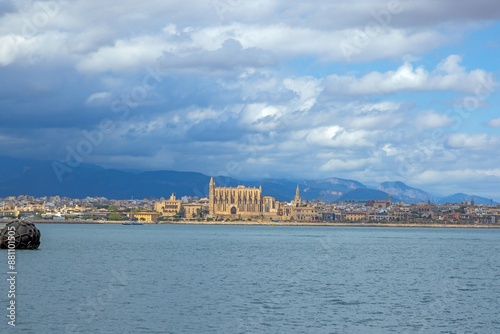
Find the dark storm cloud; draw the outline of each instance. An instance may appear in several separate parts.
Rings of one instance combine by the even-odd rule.
[[[195,125],[188,130],[187,135],[192,139],[196,141],[234,141],[242,138],[245,133],[245,129],[240,127],[238,124],[238,119],[234,118],[230,118],[226,120],[221,122],[217,120],[209,119]]]
[[[12,1],[8,0],[4,0],[0,2],[0,16],[10,13],[12,13],[16,11],[16,8]]]
[[[53,127],[59,127],[63,128],[70,127],[83,128],[91,126],[102,117],[97,112],[89,112],[84,103],[92,87],[84,82],[73,69],[61,67],[57,68],[49,66],[13,66],[0,68],[0,85],[2,89],[0,95],[0,126],[7,126],[11,128],[27,129]]]
[[[463,0],[454,0],[436,1],[429,0],[425,1],[414,1],[408,2],[407,11],[401,18],[400,25],[403,21],[408,23],[406,24],[423,25],[436,24],[455,21],[457,24],[479,20],[494,20],[500,18],[500,12],[498,4],[494,1],[486,0],[471,1]],[[406,3],[402,1],[403,5]]]
[[[485,0],[472,1],[462,0],[444,0],[440,1],[428,0],[362,0],[354,2],[350,0],[328,1],[318,1],[300,2],[280,1],[264,4],[259,12],[259,20],[275,24],[285,23],[295,27],[313,27],[320,30],[342,29],[354,27],[363,27],[371,21],[379,22],[384,26],[389,26],[407,28],[437,25],[447,22],[453,22],[461,24],[475,20],[494,20],[500,18],[497,1]],[[251,23],[255,21],[255,11],[241,10],[237,7],[227,13],[228,19]]]

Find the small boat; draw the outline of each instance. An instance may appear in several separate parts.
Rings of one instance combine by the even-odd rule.
[[[142,223],[135,221],[130,221],[126,222],[123,222],[122,225],[143,225]]]

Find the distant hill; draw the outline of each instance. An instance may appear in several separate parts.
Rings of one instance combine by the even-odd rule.
[[[164,171],[132,172],[110,169],[105,169],[95,165],[83,164],[79,165],[70,172],[65,173],[60,183],[52,167],[52,161],[42,161],[1,157],[0,197],[15,195],[49,196],[56,195],[78,198],[83,198],[89,196],[101,196],[118,199],[127,198],[168,197],[172,192],[179,196],[194,196],[203,197],[208,195],[208,185],[210,177],[201,173],[189,172]],[[337,178],[331,178],[320,180],[306,180],[266,179],[255,181],[244,181],[221,176],[215,178],[216,184],[220,186],[234,186],[241,185],[258,187],[262,184],[264,195],[272,196],[281,201],[291,201],[295,194],[296,185],[300,185],[302,198],[306,200],[321,199],[327,201],[334,201],[347,192],[353,189],[367,187],[356,181]]]
[[[172,192],[179,196],[194,196],[203,197],[208,195],[208,185],[210,176],[194,172],[162,171],[149,171],[143,172],[106,169],[99,166],[83,163],[64,174],[61,183],[52,167],[52,161],[44,161],[0,156],[0,197],[23,195],[30,195],[39,197],[56,195],[77,198],[84,198],[88,196],[101,196],[113,199],[144,198],[155,198],[168,197]],[[299,185],[303,200],[313,200],[317,199],[329,202],[351,200],[351,201],[384,200],[391,194],[394,202],[403,200],[408,203],[431,200],[440,203],[469,201],[472,196],[477,204],[489,204],[490,200],[482,197],[463,194],[456,194],[439,199],[422,190],[410,187],[401,182],[385,182],[379,185],[378,190],[368,188],[358,181],[332,177],[318,180],[265,179],[250,181],[246,181],[220,176],[215,178],[217,186],[231,186],[244,185],[250,187],[258,187],[262,185],[264,195],[272,196],[281,201],[291,201],[295,194],[296,185]]]
[[[379,200],[387,200],[389,195],[388,193],[379,190],[358,188],[347,193],[341,196],[337,201],[358,201]],[[393,201],[394,203],[394,198]]]
[[[200,173],[160,172],[145,172],[137,174],[124,172],[116,170],[99,170],[77,167],[71,173],[67,173],[60,183],[51,167],[44,166],[40,168],[28,170],[20,177],[0,183],[0,196],[27,194],[35,196],[57,195],[78,198],[83,198],[89,196],[102,196],[110,198],[140,198],[168,196],[171,192],[187,194],[203,193],[202,183],[208,185],[208,177]]]
[[[356,189],[366,189],[366,186],[359,182],[354,180],[349,180],[332,177],[327,179],[315,180],[305,180],[300,183],[301,190],[303,190],[303,195],[306,195],[305,199],[321,199],[325,201],[330,202],[337,201],[340,197],[349,192]]]
[[[378,190],[383,191],[393,196],[398,198],[406,203],[423,202],[427,202],[429,199],[432,203],[436,201],[436,198],[432,195],[422,190],[415,188],[411,187],[400,181],[394,182],[384,182],[379,185]]]
[[[21,159],[3,156],[0,156],[0,183],[4,182],[18,178],[22,178],[26,173],[35,171],[52,170],[51,161],[43,160],[25,159]],[[81,163],[80,168],[95,170],[104,170],[102,167],[94,165],[87,164]]]
[[[463,193],[457,193],[452,195],[444,197],[438,199],[438,204],[453,203],[455,203],[470,202],[473,197],[475,204],[480,204],[487,205],[491,204],[495,205],[500,204],[490,199],[478,196],[465,194]]]
[[[358,188],[366,188],[364,185],[356,181],[337,178],[332,178],[317,180],[302,180],[272,179],[266,179],[255,181],[245,181],[237,180],[238,184],[249,186],[258,186],[262,185],[263,189],[264,195],[272,196],[281,201],[285,201],[290,202],[294,197],[297,185],[299,185],[302,199],[307,200],[311,200],[320,199],[324,201],[332,202],[336,200],[345,193]]]

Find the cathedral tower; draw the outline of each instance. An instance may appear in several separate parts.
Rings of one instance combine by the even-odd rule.
[[[301,201],[299,185],[297,184],[296,192],[294,200],[294,204],[295,206],[299,206],[301,205]]]
[[[215,183],[213,177],[210,178],[209,189],[209,213],[210,215],[214,215],[215,213],[215,206],[214,208],[215,200]]]

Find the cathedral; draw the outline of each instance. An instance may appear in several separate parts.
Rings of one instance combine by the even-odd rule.
[[[209,214],[213,216],[226,216],[246,218],[255,217],[271,217],[280,215],[280,203],[270,196],[262,196],[262,187],[256,188],[257,187],[249,188],[241,185],[236,187],[217,187],[212,177],[209,184]]]
[[[321,220],[321,215],[317,207],[302,203],[299,186],[297,185],[295,196],[291,203],[281,202],[277,201],[273,196],[262,196],[262,187],[257,188],[255,187],[250,188],[240,185],[236,187],[217,187],[212,177],[209,184],[209,215],[215,218],[242,219],[252,220],[251,219],[263,220],[282,221],[286,220],[309,221]]]

